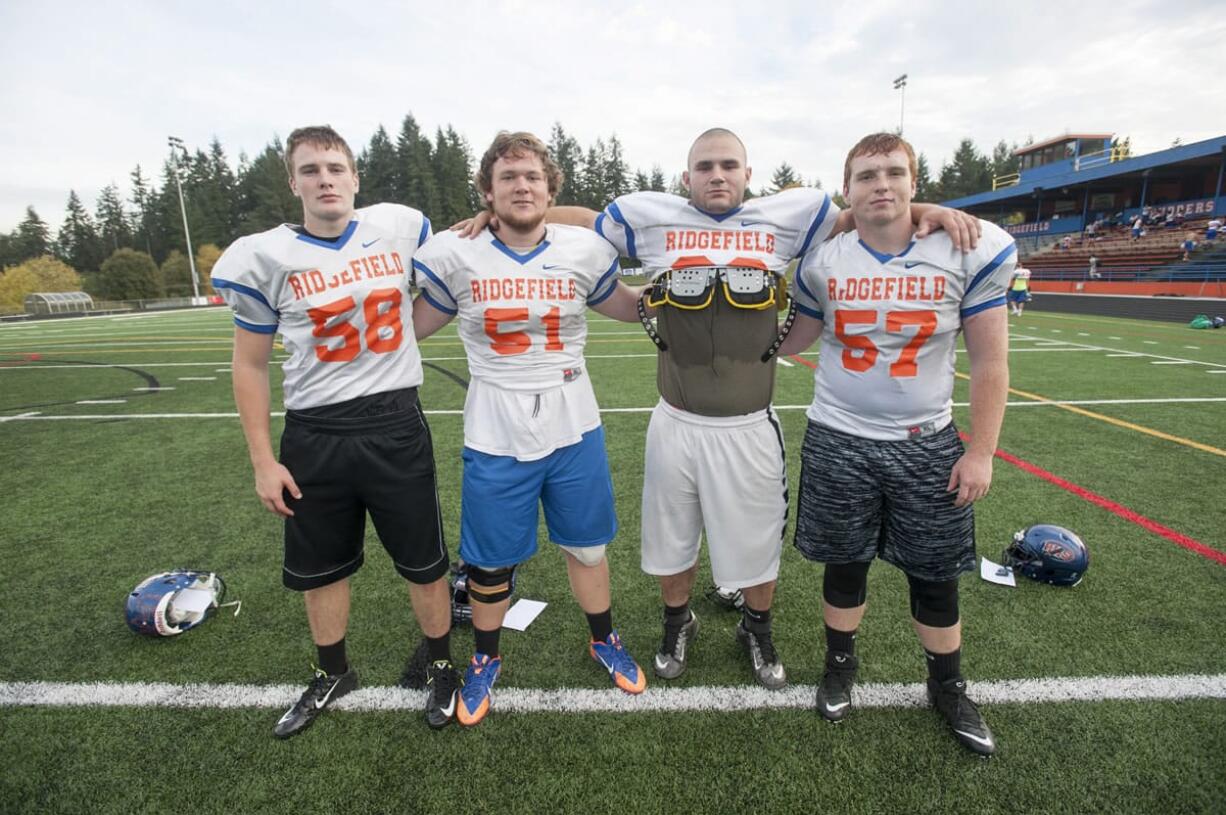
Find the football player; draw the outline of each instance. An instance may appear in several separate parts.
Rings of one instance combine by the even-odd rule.
[[[412,256],[432,233],[425,215],[403,205],[380,204],[354,210],[359,181],[350,147],[331,127],[305,127],[291,133],[285,154],[290,186],[303,205],[303,224],[282,226],[238,240],[224,252],[212,272],[212,283],[234,312],[233,388],[255,475],[256,493],[267,509],[285,518],[283,585],[304,594],[307,617],[318,658],[317,672],[298,702],[277,722],[273,732],[281,739],[303,732],[326,706],[358,686],[358,674],[348,661],[345,641],[350,605],[349,577],[361,567],[367,512],[400,575],[407,580],[410,600],[427,641],[430,655],[426,717],[430,727],[443,727],[453,718],[458,678],[449,658],[450,600],[446,576],[449,564],[440,522],[431,436],[417,399],[423,366],[408,313]],[[286,417],[279,461],[270,442],[269,366],[275,335],[279,332],[289,358],[283,363]]]
[[[1007,294],[1007,300],[1014,316],[1019,316],[1023,314],[1025,304],[1029,299],[1029,285],[1031,274],[1029,269],[1017,266],[1014,271],[1012,280],[1010,282]]]
[[[619,282],[617,251],[586,228],[545,224],[544,217],[563,180],[544,143],[531,134],[501,132],[483,156],[475,181],[486,204],[502,225],[497,235],[485,230],[470,242],[451,232],[438,236],[413,259],[422,293],[414,304],[414,324],[418,339],[426,338],[457,316],[471,376],[465,404],[460,556],[467,564],[476,652],[466,671],[457,716],[463,726],[477,725],[490,710],[491,690],[501,671],[500,630],[509,602],[515,568],[537,550],[538,505],[543,505],[550,538],[563,550],[574,597],[586,615],[591,633],[589,652],[621,690],[636,695],[646,687],[645,675],[623,646],[612,621],[606,548],[617,532],[612,486],[598,407],[584,361],[587,307],[619,320],[637,321],[637,293]]]
[[[789,264],[841,228],[838,208],[820,188],[797,188],[744,201],[752,173],[742,141],[728,129],[714,128],[702,133],[691,146],[682,178],[690,198],[655,192],[635,192],[618,198],[599,214],[581,207],[556,207],[549,218],[594,228],[625,256],[639,259],[658,283],[657,329],[663,345],[658,356],[657,382],[661,397],[651,416],[647,434],[642,512],[642,567],[660,580],[664,611],[663,639],[653,665],[656,675],[669,680],[682,675],[699,623],[689,604],[698,565],[700,541],[705,530],[714,580],[721,588],[742,591],[741,619],[735,634],[747,653],[755,681],[772,690],[786,685],[786,673],[773,643],[771,610],[789,504],[782,428],[770,405],[775,375],[774,356],[763,354],[777,339],[779,298],[768,294]],[[974,242],[966,227],[973,219],[940,207],[916,207],[915,216],[924,215],[919,234],[942,227],[953,230],[959,244]]]
[[[866,136],[850,151],[845,166],[844,191],[857,229],[837,237],[804,259],[795,277],[799,317],[779,353],[798,353],[820,336],[821,346],[802,457],[795,545],[806,558],[826,564],[823,582],[826,658],[816,701],[821,716],[836,722],[847,716],[856,669],[855,636],[866,607],[866,578],[875,557],[899,567],[909,579],[911,619],[927,657],[929,697],[964,746],[985,757],[996,750],[995,738],[967,693],[962,671],[957,577],[975,566],[973,502],[987,494],[1008,389],[1006,291],[1017,258],[1013,239],[994,224],[982,223],[982,238],[975,250],[963,255],[943,232],[916,242],[911,210],[916,181],[916,157],[910,145],[893,133]],[[970,362],[970,443],[965,449],[951,418],[955,346],[962,333]]]

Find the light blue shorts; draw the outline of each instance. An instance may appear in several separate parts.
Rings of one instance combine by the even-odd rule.
[[[488,455],[465,447],[462,452],[463,468],[460,555],[465,562],[488,568],[511,566],[529,559],[537,551],[538,504],[543,505],[549,537],[556,544],[573,547],[597,546],[610,543],[617,533],[617,518],[602,426],[584,434],[580,442],[554,451],[543,459],[526,462],[507,456]]]

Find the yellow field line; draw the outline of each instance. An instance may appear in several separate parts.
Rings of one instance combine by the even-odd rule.
[[[1008,393],[1051,405],[1058,408],[1127,429],[1186,446],[1205,452],[1226,457],[1226,451],[1182,437],[1176,436],[1082,408],[1078,406],[1060,404],[1046,397],[1010,387]],[[969,381],[970,376],[956,371],[956,377]]]

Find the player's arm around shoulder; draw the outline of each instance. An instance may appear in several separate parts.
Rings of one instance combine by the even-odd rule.
[[[284,502],[284,492],[288,490],[295,498],[301,498],[301,493],[288,469],[278,462],[272,448],[269,421],[270,398],[269,381],[269,366],[276,334],[255,332],[236,326],[232,359],[232,380],[235,400],[253,468],[257,496],[268,510],[284,517],[294,515]]]
[[[824,310],[818,295],[819,270],[828,254],[835,251],[834,244],[827,243],[815,250],[811,250],[801,261],[794,274],[792,296],[797,309],[797,315],[791,329],[778,351],[779,356],[787,356],[803,352],[819,339],[824,327]]]
[[[451,271],[457,264],[457,256],[465,239],[456,232],[444,232],[431,238],[428,243],[417,250],[412,261],[414,276],[419,292],[413,303],[411,318],[415,338],[420,341],[435,333],[451,321],[458,314],[459,304],[453,290],[454,284]]]
[[[912,202],[910,208],[913,222],[916,226],[915,239],[923,239],[934,232],[944,230],[957,250],[966,253],[973,251],[979,242],[986,222],[968,213],[938,205]]]

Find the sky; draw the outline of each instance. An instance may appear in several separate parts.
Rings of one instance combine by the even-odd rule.
[[[193,151],[218,138],[232,163],[303,124],[330,123],[359,151],[381,123],[393,134],[409,112],[426,132],[451,125],[480,153],[499,129],[534,131],[544,139],[557,121],[585,147],[616,132],[631,168],[680,173],[692,138],[710,126],[729,127],[745,140],[755,189],[769,185],[773,169],[786,160],[808,181],[839,189],[846,152],[863,134],[899,127],[936,172],[966,136],[987,153],[998,141],[1021,144],[1073,131],[1129,135],[1135,155],[1226,134],[1226,9],[1221,2],[1125,0],[1002,4],[879,0],[864,2],[566,2],[513,0],[420,2],[238,2],[5,0],[0,8],[0,231],[11,232],[31,204],[54,230],[62,222],[70,188],[93,210],[98,190],[113,181],[127,199],[130,172],[138,164],[159,183],[169,135],[180,136]],[[893,79],[906,73],[905,91],[894,90]]]

